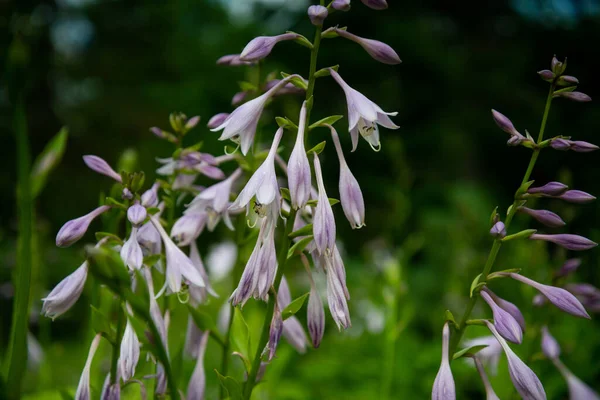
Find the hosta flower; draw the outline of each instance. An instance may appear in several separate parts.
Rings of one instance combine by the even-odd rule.
[[[166,276],[169,288],[174,294],[181,291],[182,277],[186,279],[192,284],[203,288],[205,284],[201,276],[191,261],[175,244],[169,237],[159,221],[155,216],[151,216],[150,220],[159,233],[165,246],[167,268],[166,272]]]
[[[521,344],[523,333],[519,324],[510,314],[501,308],[495,303],[490,295],[483,289],[480,293],[481,296],[491,308],[493,313],[494,325],[498,332],[506,339],[514,343]]]
[[[556,287],[541,284],[519,274],[511,273],[510,276],[514,279],[522,282],[536,289],[546,297],[550,302],[563,311],[576,316],[589,319],[590,317],[583,306],[574,295],[564,289]]]
[[[87,359],[81,375],[75,396],[75,400],[91,400],[90,377],[90,371],[92,362],[96,351],[102,338],[101,334],[97,334],[94,338],[90,347]]]
[[[331,4],[332,8],[339,11],[346,11],[350,10],[351,4],[350,6],[351,1],[349,0],[334,0]]]
[[[207,126],[209,129],[213,129],[217,127],[223,123],[227,118],[230,114],[228,113],[218,113],[209,119]]]
[[[86,215],[69,221],[64,224],[59,231],[56,237],[56,245],[59,247],[68,247],[83,237],[92,221],[101,214],[109,210],[111,206],[100,206]]]
[[[571,203],[580,204],[586,204],[595,201],[596,197],[588,193],[578,190],[569,190],[556,197],[557,198]]]
[[[210,130],[215,131],[224,130],[218,140],[224,140],[231,139],[239,143],[241,148],[242,154],[246,155],[252,144],[255,136],[257,125],[265,105],[272,96],[291,79],[299,76],[295,75],[290,75],[282,80],[272,88],[260,96],[243,104],[234,110],[225,120],[222,124]]]
[[[500,239],[505,237],[507,232],[506,231],[505,224],[501,221],[499,221],[494,224],[490,230],[490,235],[495,238]]]
[[[372,57],[376,60],[382,63],[391,65],[400,64],[401,61],[397,53],[388,45],[382,42],[375,40],[363,38],[346,31],[347,30],[339,29],[337,27],[332,29],[340,36],[356,43],[363,47],[364,50]]]
[[[317,153],[314,156],[314,166],[318,189],[318,202],[313,214],[313,227],[314,241],[320,254],[330,254],[335,245],[336,231],[336,226],[332,208],[329,201],[325,188],[323,180],[320,162]]]
[[[199,287],[193,286],[189,288],[191,298],[198,304],[204,303],[207,299],[209,294],[215,297],[219,297],[218,296],[211,286],[198,249],[196,242],[192,241],[190,244],[190,253],[189,257],[195,267],[205,283],[205,287]]]
[[[479,374],[485,389],[486,393],[486,400],[500,400],[493,389],[486,373],[483,365],[479,358],[476,355],[473,359],[475,363],[476,368]]]
[[[319,5],[313,5],[308,8],[307,12],[310,20],[313,25],[317,26],[321,26],[328,15],[328,11],[326,7]]]
[[[442,344],[442,357],[441,364],[434,382],[432,392],[432,400],[452,400],[456,399],[455,385],[449,361],[449,352],[450,330],[448,322],[446,322],[443,327]]]
[[[328,304],[331,315],[339,329],[343,328],[346,329],[351,326],[350,316],[347,301],[350,297],[346,285],[346,278],[343,263],[337,247],[334,247],[332,254],[326,254],[321,256],[322,268],[326,271],[327,281],[327,294]]]
[[[546,226],[554,228],[561,227],[566,224],[559,215],[547,210],[536,210],[523,206],[522,206],[518,208],[518,212],[519,211],[530,216]]]
[[[247,206],[252,198],[256,196],[257,207],[267,206],[274,203],[278,209],[279,188],[275,172],[274,158],[283,133],[283,129],[279,128],[276,133],[268,155],[259,168],[254,173],[231,206],[229,208],[232,210],[241,209]]]
[[[569,250],[579,251],[588,250],[598,245],[594,242],[582,236],[571,234],[539,234],[535,233],[528,237],[532,240],[542,240],[554,243]]]
[[[142,249],[137,239],[138,227],[132,227],[131,233],[129,237],[123,245],[120,252],[120,256],[123,261],[131,270],[140,269],[143,263],[143,254]]]
[[[204,356],[209,335],[209,331],[205,331],[201,336],[198,344],[196,365],[188,385],[187,394],[187,400],[203,400],[205,395],[206,383],[206,379],[204,365]]]
[[[135,227],[139,227],[144,221],[147,215],[147,212],[145,207],[141,205],[136,200],[135,204],[128,208],[127,213],[127,217],[130,223]]]
[[[288,171],[288,184],[292,207],[296,209],[300,208],[304,208],[310,197],[311,185],[311,173],[310,166],[306,152],[304,142],[304,136],[306,125],[306,117],[307,111],[306,106],[306,102],[304,102],[301,109],[300,117],[295,145],[293,149],[287,165]]]
[[[294,316],[292,316],[283,321],[283,329],[282,333],[284,337],[299,353],[303,353],[306,351],[307,343],[307,339],[306,334],[299,320]],[[277,301],[280,308],[283,309],[291,303],[291,294],[285,277],[283,277],[280,284],[277,294]]]
[[[71,308],[79,298],[83,290],[87,278],[88,268],[87,260],[70,275],[65,278],[43,299],[42,314],[53,319],[63,314]]]
[[[501,298],[495,294],[486,286],[484,289],[489,296],[491,297],[495,304],[505,311],[509,313],[517,322],[522,330],[525,331],[525,321],[524,317],[518,307],[514,304],[508,301]]]
[[[274,358],[277,347],[282,333],[283,327],[283,322],[281,312],[276,302],[274,306],[274,311],[270,327],[269,334],[269,339],[266,346],[267,358],[269,362]]]
[[[512,123],[508,117],[501,113],[493,109],[492,110],[493,118],[496,124],[504,131],[510,135],[510,138],[507,143],[508,145],[515,146],[520,144],[528,139],[517,131]]]
[[[353,229],[358,229],[365,225],[364,221],[365,217],[365,208],[363,196],[358,182],[350,170],[345,160],[337,132],[332,126],[330,126],[333,142],[337,152],[340,166],[340,172],[339,185],[340,199],[343,210],[346,217]]]
[[[564,277],[572,273],[578,269],[581,264],[581,259],[575,258],[573,259],[568,259],[555,274],[556,277]]]
[[[542,352],[550,359],[555,359],[559,357],[561,350],[559,345],[555,338],[551,335],[546,325],[541,328],[542,335],[541,344]]]
[[[316,289],[315,285],[311,281],[311,289],[307,309],[307,325],[310,337],[314,348],[318,348],[319,347],[323,337],[325,328],[325,317],[323,304],[320,296]]]
[[[374,150],[379,150],[380,144],[379,133],[377,125],[380,125],[390,129],[397,129],[400,127],[395,125],[388,116],[395,116],[398,112],[388,113],[384,112],[379,106],[371,101],[362,94],[348,85],[335,70],[330,69],[331,75],[341,87],[345,94],[348,108],[349,128],[351,135],[353,147],[352,151],[355,151],[358,144],[358,133],[369,143]]]
[[[140,354],[140,342],[129,320],[128,319],[120,346],[119,363],[119,367],[121,375],[124,381],[127,381],[133,378]]]
[[[568,190],[568,186],[562,183],[558,182],[550,182],[540,187],[530,187],[527,191],[527,193],[532,194],[540,194],[550,196],[556,196],[561,194]]]
[[[275,36],[260,36],[253,39],[245,46],[240,55],[240,61],[257,61],[266,57],[269,55],[275,45],[281,41],[294,40],[300,37],[300,35],[293,33],[288,33]]]
[[[524,400],[546,400],[546,395],[543,386],[534,372],[521,360],[517,356],[498,332],[492,323],[486,320],[486,325],[490,331],[496,338],[502,347],[507,357],[508,363],[509,373],[514,386],[517,391]]]
[[[197,239],[206,225],[208,218],[208,212],[190,212],[186,213],[175,222],[171,230],[170,236],[176,240],[179,246],[186,246]]]
[[[103,386],[101,395],[99,400],[120,400],[121,390],[119,379],[117,379],[117,383],[111,384],[111,376],[110,371],[106,377]],[[117,369],[117,376],[119,372]]]
[[[87,155],[83,157],[84,162],[89,168],[98,173],[109,177],[122,184],[122,178],[120,174],[113,170],[107,162],[103,159],[97,156],[93,155]]]
[[[158,203],[158,190],[160,186],[161,185],[157,182],[152,185],[152,187],[144,192],[141,197],[141,205],[145,207],[157,207]]]

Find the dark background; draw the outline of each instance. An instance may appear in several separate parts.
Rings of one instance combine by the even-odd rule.
[[[377,398],[384,369],[380,362],[385,334],[368,325],[380,313],[387,319],[384,287],[388,281],[375,256],[374,248],[401,261],[402,281],[396,300],[399,320],[405,324],[396,345],[392,388],[399,398],[426,398],[439,364],[441,326],[445,307],[461,314],[471,280],[482,268],[489,246],[487,219],[497,204],[503,214],[524,174],[530,150],[505,146],[508,136],[494,126],[489,109],[495,108],[510,117],[517,129],[537,137],[548,86],[535,73],[549,66],[552,55],[569,58],[567,72],[581,80],[580,90],[595,98],[600,88],[598,57],[600,5],[597,1],[427,2],[390,1],[390,9],[376,13],[354,0],[352,12],[330,15],[325,24],[346,26],[355,34],[384,41],[396,50],[404,62],[398,66],[379,65],[355,44],[341,39],[323,41],[318,66],[339,65],[344,80],[388,111],[399,111],[395,121],[403,127],[398,131],[381,130],[382,152],[373,153],[362,139],[357,150],[346,158],[361,185],[367,206],[367,227],[352,232],[335,210],[347,260],[354,329],[338,335],[331,320],[322,348],[300,357],[284,349],[263,388],[275,398]],[[22,59],[28,66],[23,78],[4,73],[0,90],[0,283],[4,282],[0,296],[2,347],[8,339],[11,299],[10,277],[15,257],[15,143],[10,131],[11,115],[10,84],[25,86],[31,148],[34,156],[64,124],[71,129],[67,152],[35,205],[41,252],[35,284],[32,327],[48,350],[40,371],[39,390],[51,397],[55,390],[75,387],[90,337],[85,298],[68,314],[43,329],[45,322],[38,322],[39,297],[81,263],[81,249],[54,250],[53,237],[65,221],[84,214],[96,205],[100,190],[108,190],[106,179],[87,170],[80,156],[95,153],[114,165],[127,148],[136,151],[137,167],[152,176],[156,157],[166,157],[172,151],[147,131],[150,126],[168,127],[168,114],[173,111],[202,116],[202,124],[189,141],[205,140],[205,149],[221,155],[223,144],[204,125],[211,115],[232,110],[231,100],[245,69],[216,66],[218,56],[239,52],[252,37],[294,30],[312,39],[313,31],[300,1],[252,3],[245,1],[99,1],[91,0],[31,1],[0,1],[0,47],[3,66]],[[580,321],[551,309],[547,322],[563,346],[563,361],[586,382],[598,385],[600,346],[597,322]],[[584,154],[544,151],[532,176],[539,184],[556,179],[593,194],[600,193],[597,153]],[[553,103],[546,136],[567,135],[597,143],[600,109],[596,103],[575,103],[560,99]],[[538,242],[504,246],[497,268],[523,268],[526,274],[547,283],[552,269],[557,268],[568,254]],[[552,201],[537,203],[560,213],[568,223],[567,232],[583,234],[598,242],[598,204],[574,206]],[[309,52],[291,42],[277,45],[262,71],[284,71],[308,75]],[[545,385],[550,398],[565,398],[566,386],[549,362],[537,360],[538,338],[532,334],[521,347]],[[344,95],[332,79],[317,80],[313,120],[332,114],[346,114]],[[529,305],[533,293],[513,282],[500,283],[497,291],[520,306],[528,319],[541,318]],[[454,376],[464,398],[476,398],[482,387],[472,369],[461,362]],[[575,280],[600,284],[598,250],[581,255],[584,261]],[[335,189],[338,171],[333,147],[324,152],[326,181]],[[276,115],[296,116],[301,98],[287,97],[274,106]],[[510,396],[505,360],[492,382],[501,398]],[[512,228],[539,227],[521,216]],[[350,146],[343,119],[337,124],[346,148]],[[57,360],[67,352],[73,365],[56,367]],[[308,141],[319,143],[326,132],[314,132]],[[208,235],[204,248],[220,238]],[[53,368],[65,369],[58,379]]]

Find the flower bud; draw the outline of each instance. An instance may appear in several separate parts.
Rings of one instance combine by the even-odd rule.
[[[388,8],[388,4],[387,4],[386,0],[361,0],[366,6],[372,9],[377,10],[383,10]]]
[[[349,11],[351,6],[350,5],[350,0],[334,0],[331,4],[332,8],[339,11]]]
[[[540,70],[542,71],[538,71],[538,75],[544,80],[548,82],[552,82],[554,80],[555,76],[553,72],[549,70]]]
[[[243,91],[233,94],[235,95],[232,97],[231,104],[235,106],[243,102],[246,97],[247,97],[248,93],[249,92]]]
[[[507,232],[506,231],[505,224],[501,221],[497,221],[491,229],[490,231],[490,235],[496,239],[500,239],[505,237]]]
[[[140,342],[129,320],[128,319],[121,343],[120,347],[119,360],[118,359],[121,374],[124,381],[127,381],[134,376],[136,367],[140,356]]]
[[[141,205],[137,201],[133,206],[129,207],[127,213],[127,217],[130,223],[136,227],[142,224],[146,218],[147,214],[146,208]]]
[[[283,326],[283,322],[281,314],[279,308],[276,303],[270,327],[269,338],[266,349],[268,352],[268,360],[271,361],[275,355],[276,350],[282,333]]]
[[[86,261],[72,273],[66,277],[43,299],[42,314],[50,318],[54,319],[69,310],[79,298],[83,290],[87,278],[88,266],[87,261]]]
[[[563,92],[555,93],[553,97],[562,97],[573,101],[580,102],[588,102],[592,100],[591,97],[584,93],[575,91],[573,92]]]
[[[318,348],[319,347],[324,334],[325,326],[325,317],[323,303],[314,285],[311,285],[311,289],[307,309],[307,325],[310,337],[314,348]]]
[[[120,252],[120,256],[123,261],[131,270],[140,269],[143,263],[143,253],[140,245],[137,239],[137,234],[138,228],[134,226],[131,231],[130,237],[127,240],[123,245]]]
[[[221,57],[216,61],[217,65],[237,66],[246,65],[250,65],[254,63],[250,62],[242,61],[239,54],[232,54],[230,55],[226,55]]]
[[[580,204],[585,204],[593,201],[597,198],[592,195],[582,191],[578,190],[568,190],[559,196],[555,197],[560,199],[571,203]]]
[[[571,142],[567,140],[560,138],[556,138],[551,141],[551,147],[556,150],[565,151],[569,150],[571,147]]]
[[[112,169],[106,161],[101,158],[94,155],[87,155],[83,157],[84,163],[91,169],[96,172],[103,175],[110,177],[120,183],[122,183],[122,179],[120,175]]]
[[[219,126],[226,120],[229,115],[229,113],[218,113],[210,118],[207,124],[208,129],[213,129],[218,127]]]
[[[561,62],[554,56],[551,62],[551,70],[553,71],[555,75],[559,76],[563,74],[566,68],[566,57],[564,62]]]
[[[590,317],[584,307],[575,296],[566,290],[561,288],[541,284],[519,274],[511,273],[510,276],[514,279],[524,283],[536,289],[546,297],[550,302],[563,311],[578,317],[590,319]]]
[[[315,152],[314,161],[315,175],[317,179],[318,193],[318,202],[313,215],[313,228],[314,240],[319,254],[324,255],[330,254],[335,246],[336,230],[336,226],[332,208],[326,193],[323,181],[322,172],[318,156]]]
[[[543,326],[541,329],[542,334],[541,343],[541,347],[544,354],[550,359],[557,359],[560,355],[561,350],[558,343],[548,330],[547,326]]]
[[[521,206],[517,210],[532,217],[541,223],[549,227],[555,228],[563,226],[567,224],[556,214],[550,211],[546,210],[536,210]]]
[[[201,400],[205,398],[206,384],[206,379],[204,365],[204,356],[209,336],[209,331],[204,331],[201,336],[198,344],[196,365],[188,385],[187,395],[187,399],[192,400],[200,399]]]
[[[442,357],[441,364],[435,379],[432,392],[432,400],[456,400],[455,384],[450,366],[449,357],[450,330],[448,322],[446,322],[443,327],[442,344]]]
[[[80,378],[76,392],[75,396],[75,400],[91,400],[90,375],[90,371],[93,359],[102,337],[102,336],[99,332],[94,338],[90,347],[87,359]]]
[[[194,212],[185,214],[176,221],[171,230],[171,234],[170,236],[176,240],[179,246],[184,246],[189,245],[191,241],[196,240],[204,228],[206,224],[208,216],[207,213],[202,213]]]
[[[91,212],[81,217],[69,221],[62,226],[56,237],[56,245],[59,247],[67,247],[81,239],[88,229],[91,222],[99,215],[110,209],[110,206],[100,206]]]
[[[519,133],[515,128],[512,122],[503,114],[493,109],[492,108],[492,112],[493,118],[496,124],[505,132],[511,135],[514,135]]]
[[[310,19],[312,24],[316,26],[321,26],[328,15],[328,11],[326,7],[319,5],[313,5],[308,8],[308,15]]]
[[[565,192],[568,188],[568,186],[562,183],[558,182],[550,182],[540,187],[530,187],[527,191],[527,193],[532,194],[540,194],[550,196],[556,196],[561,194]]]
[[[123,187],[121,198],[122,196],[122,199],[130,200],[133,199],[134,195],[133,194],[129,188],[125,187],[124,189]]]
[[[141,205],[145,207],[156,207],[158,204],[158,190],[160,186],[159,182],[155,182],[152,187],[143,193],[141,197]]]
[[[288,185],[290,193],[291,203],[292,207],[296,209],[300,208],[304,208],[310,198],[311,186],[311,174],[309,161],[306,152],[304,143],[305,138],[307,107],[306,102],[303,102],[299,119],[299,125],[295,144],[288,162]]]
[[[560,269],[556,272],[555,276],[558,277],[564,277],[575,271],[580,265],[581,263],[581,259],[580,259],[574,258],[576,259],[570,259],[565,261],[565,262]]]
[[[198,124],[200,120],[200,116],[193,116],[186,121],[186,123],[184,127],[186,131],[192,129]]]
[[[575,77],[573,76],[563,75],[564,76],[560,76],[556,83],[561,86],[566,86],[575,85],[579,84],[579,80]]]
[[[385,64],[392,65],[400,64],[401,61],[397,53],[388,45],[382,42],[375,40],[363,38],[341,29],[335,28],[333,29],[338,35],[354,42],[362,46],[365,51],[373,58],[378,61]]]
[[[510,314],[517,322],[523,331],[525,331],[525,320],[522,314],[516,305],[508,301],[501,298],[495,294],[487,287],[485,289],[486,293],[490,295],[494,302],[502,309]]]
[[[587,250],[597,246],[598,244],[582,236],[571,234],[532,234],[528,239],[535,240],[543,240],[551,242],[556,244],[569,250],[580,251]]]
[[[511,315],[496,304],[488,293],[484,289],[480,293],[481,296],[490,307],[493,313],[494,325],[501,336],[514,343],[521,344],[523,334],[519,324]]]
[[[570,141],[570,146],[571,144],[570,150],[577,152],[585,153],[590,152],[597,150],[598,150],[599,147],[593,144],[583,141]]]
[[[240,59],[243,61],[257,61],[266,57],[269,55],[275,45],[281,41],[294,40],[301,36],[293,32],[274,36],[260,36],[255,38],[248,43],[240,55]]]

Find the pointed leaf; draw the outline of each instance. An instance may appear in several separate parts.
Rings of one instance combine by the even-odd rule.
[[[305,237],[300,240],[290,247],[287,257],[288,259],[290,258],[297,252],[299,253],[303,251],[306,247],[314,238],[311,234],[310,236]]]
[[[308,224],[301,228],[293,232],[288,235],[289,238],[294,238],[302,236],[312,235],[313,233],[313,224],[311,223],[312,224]]]
[[[287,306],[283,309],[281,313],[283,321],[284,320],[285,320],[296,314],[302,307],[303,305],[310,293],[308,292],[295,299]]]
[[[453,360],[455,360],[462,357],[471,357],[486,347],[488,346],[486,345],[475,345],[461,350],[453,354]]]
[[[233,378],[229,376],[224,376],[215,369],[215,371],[223,388],[226,390],[231,400],[242,400],[242,389],[240,384]]]
[[[42,190],[50,173],[59,163],[65,151],[68,137],[68,129],[64,126],[48,143],[42,151],[36,158],[33,164],[31,172],[31,194],[32,198],[36,198]]]

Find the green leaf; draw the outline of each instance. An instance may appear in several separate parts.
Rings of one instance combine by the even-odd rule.
[[[234,312],[231,331],[232,348],[240,353],[245,357],[251,361],[250,352],[251,354],[251,342],[250,331],[248,325],[245,320],[241,311],[238,307],[234,307]]]
[[[457,324],[453,314],[450,310],[446,310],[445,313],[445,320],[450,322],[456,326],[458,326],[458,324]]]
[[[107,316],[98,309],[92,305],[90,305],[91,309],[91,321],[92,327],[96,333],[102,333],[105,338],[107,338],[113,345],[116,341],[116,331],[112,328],[109,320]]]
[[[196,308],[188,303],[187,306],[191,316],[194,321],[196,325],[200,330],[205,331],[218,332],[217,327],[212,317],[207,313],[203,311]]]
[[[63,127],[48,143],[42,151],[36,158],[33,164],[31,172],[31,195],[34,200],[37,197],[44,187],[50,173],[60,162],[65,151],[68,137],[68,131],[67,127]]]
[[[298,76],[293,76],[288,82],[297,87],[301,89],[306,90],[308,89],[307,83],[305,80]],[[281,75],[285,78],[286,78],[291,75],[284,72],[281,72]]]
[[[494,272],[488,275],[488,281],[496,279],[509,277],[510,272],[511,273],[518,273],[522,270],[519,268],[515,268],[511,269],[508,269]]]
[[[332,69],[337,72],[339,68],[339,65],[335,65],[335,66],[323,68],[318,71],[315,72],[314,76],[318,78],[321,77],[331,76],[330,70],[331,69]]]
[[[326,141],[322,141],[324,142],[321,142],[309,150],[308,149],[307,154],[315,153],[317,155],[321,153],[325,147],[326,143]]]
[[[332,204],[332,206],[337,204],[341,202],[337,199],[333,198],[327,198],[331,206]],[[314,199],[313,200],[309,200],[307,203],[308,206],[315,206],[318,204],[318,200]]]
[[[280,188],[280,192],[283,199],[290,201],[291,197],[290,192],[288,188]]]
[[[136,193],[137,192],[142,188],[145,180],[145,176],[144,172],[137,172],[133,174],[133,180],[132,178],[131,188],[132,192]]]
[[[242,392],[241,385],[233,378],[229,376],[224,376],[215,369],[215,371],[223,388],[226,390],[231,400],[242,400]]]
[[[509,235],[500,240],[503,242],[506,242],[511,240],[520,239],[524,239],[528,238],[538,230],[532,229],[527,229],[511,235]]]
[[[309,243],[313,240],[313,236],[311,235],[306,237],[305,237],[300,240],[292,245],[288,251],[287,259],[288,257],[288,259],[292,257],[296,252],[302,252]]]
[[[239,357],[242,361],[246,370],[247,374],[248,373],[250,372],[252,367],[250,362],[245,356],[238,352],[233,352],[232,355]]]
[[[300,36],[293,41],[299,44],[312,50],[313,49],[313,45],[307,38],[302,35],[301,35],[296,32],[290,31],[286,31],[286,33],[292,33]]]
[[[275,118],[277,123],[279,127],[281,127],[285,129],[298,129],[298,126],[292,121],[287,117],[279,117],[279,116]]]
[[[496,220],[498,217],[498,212],[497,214],[498,206],[496,206],[492,212],[490,216],[489,223],[489,225],[490,227],[494,225]]]
[[[487,345],[475,345],[461,350],[453,354],[453,360],[455,360],[464,357],[471,357],[483,349],[487,347]]]
[[[308,224],[301,228],[293,232],[288,235],[289,238],[294,238],[302,236],[311,235],[312,235],[313,231],[313,227],[312,223]]]
[[[105,238],[107,238],[107,242],[117,243],[118,244],[123,244],[123,240],[117,236],[111,233],[105,232],[96,232],[95,235],[97,241],[99,241]]]
[[[123,203],[122,203],[111,197],[106,197],[105,200],[105,204],[125,210],[127,210],[127,206]]]
[[[145,265],[150,266],[154,266],[162,257],[162,255],[160,254],[154,254],[144,257],[143,262]]]
[[[301,296],[295,299],[287,306],[282,310],[281,314],[282,318],[284,321],[297,313],[302,307],[310,293],[309,291]]]
[[[332,125],[336,123],[338,121],[343,118],[343,115],[333,115],[324,118],[314,123],[309,126],[309,130],[311,130],[318,127],[323,127],[326,125]]]
[[[332,26],[331,28],[329,28],[323,32],[322,31],[321,37],[322,39],[326,39],[335,38],[339,36]],[[342,28],[337,27],[337,29],[342,30],[347,30],[347,27],[340,27]]]
[[[470,297],[473,297],[473,294],[475,290],[480,283],[479,280],[481,279],[482,275],[483,274],[480,274],[476,276],[476,277],[472,282],[470,288]]]
[[[577,86],[571,86],[562,89],[556,90],[552,93],[557,94],[569,92],[572,92],[577,89]]]

